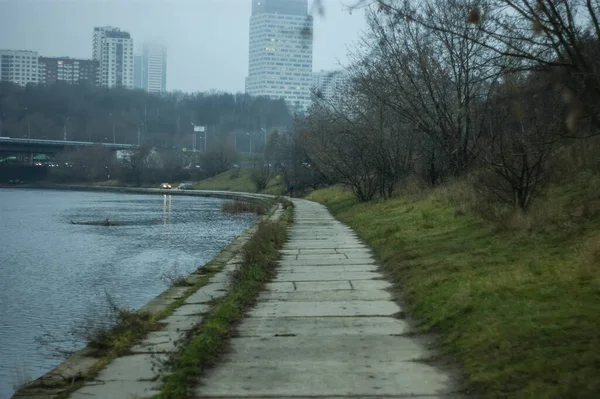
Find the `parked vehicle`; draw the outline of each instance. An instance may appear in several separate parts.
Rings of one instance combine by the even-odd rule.
[[[173,187],[168,183],[160,183],[162,184],[158,187],[161,189],[170,189]]]

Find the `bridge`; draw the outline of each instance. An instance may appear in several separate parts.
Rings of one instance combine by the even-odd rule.
[[[111,143],[100,143],[77,141],[51,140],[33,139],[27,139],[4,137],[0,137],[0,152],[23,153],[43,153],[50,154],[60,152],[68,148],[73,148],[88,147],[100,145],[111,150],[128,150],[138,148],[138,145]]]

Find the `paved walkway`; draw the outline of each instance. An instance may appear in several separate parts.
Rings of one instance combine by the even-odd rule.
[[[372,398],[457,398],[461,396],[450,394],[454,387],[448,374],[425,361],[432,354],[420,339],[405,335],[411,330],[408,324],[397,317],[401,310],[387,291],[391,286],[379,273],[368,248],[359,241],[351,229],[335,220],[323,205],[295,199],[295,220],[276,279],[261,296],[257,305],[240,326],[239,334],[232,342],[232,350],[222,363],[208,374],[196,391],[196,397],[203,398]]]

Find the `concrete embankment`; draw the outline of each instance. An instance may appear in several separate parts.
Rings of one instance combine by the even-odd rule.
[[[241,260],[240,250],[256,230],[256,224],[237,238],[208,263],[186,278],[186,286],[173,286],[140,309],[153,315],[165,315],[159,322],[161,328],[148,334],[128,351],[127,356],[122,356],[109,360],[95,356],[90,348],[85,348],[72,356],[48,373],[20,389],[12,398],[26,398],[47,399],[61,397],[72,390],[71,397],[125,398],[136,397],[148,397],[155,393],[159,386],[158,375],[161,361],[167,354],[175,350],[185,333],[200,323],[212,300],[225,295],[230,272],[235,269]],[[262,219],[271,219],[280,217],[281,210],[272,197],[261,195],[212,191],[208,192],[169,190],[165,194],[215,197],[259,203],[270,211]],[[37,188],[119,192],[149,194],[162,194],[164,190],[136,188],[103,188],[80,186],[46,186]],[[208,278],[207,269],[213,270],[212,276],[198,289],[198,284]],[[133,376],[128,370],[136,370]]]
[[[55,190],[78,191],[109,192],[119,193],[144,194],[154,195],[158,194],[209,197],[243,201],[263,204],[268,206],[273,204],[275,197],[269,195],[230,191],[210,190],[188,190],[127,187],[99,186],[59,184],[38,183],[40,184],[34,184],[18,186],[1,186],[7,188],[34,189],[46,189]]]

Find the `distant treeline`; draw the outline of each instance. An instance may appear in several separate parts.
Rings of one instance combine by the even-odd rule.
[[[232,94],[217,92],[187,94],[180,92],[173,92],[163,96],[154,95],[139,90],[111,89],[80,84],[29,85],[22,87],[6,82],[0,82],[0,106],[1,136],[55,140],[69,140],[137,144],[161,148],[184,147],[193,148],[193,124],[206,126],[208,143],[218,141],[225,142],[241,151],[248,151],[250,146],[250,133],[257,134],[252,144],[255,149],[263,148],[264,139],[260,141],[262,129],[282,128],[290,125],[293,117],[283,101],[252,97],[245,94]],[[203,133],[198,133],[196,146],[201,149],[204,143]]]

